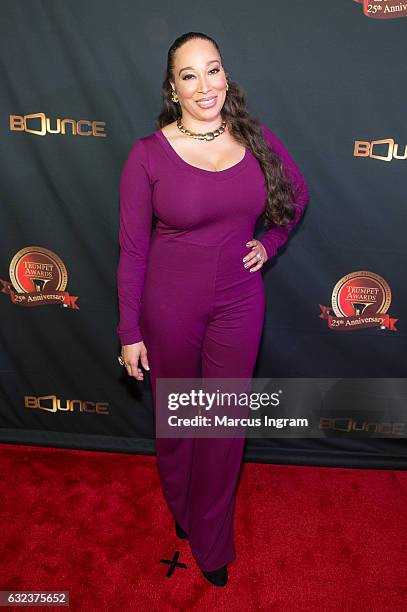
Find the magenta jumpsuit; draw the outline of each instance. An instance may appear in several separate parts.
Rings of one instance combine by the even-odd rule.
[[[154,411],[159,410],[155,400],[155,378],[250,378],[253,373],[262,333],[265,309],[265,294],[261,271],[250,272],[241,260],[252,250],[245,244],[253,239],[256,220],[264,212],[266,193],[265,177],[258,161],[248,148],[240,162],[222,171],[210,171],[193,166],[179,156],[160,129],[134,142],[123,168],[120,180],[120,256],[117,272],[120,320],[117,330],[122,346],[143,341],[147,349],[153,398]],[[188,534],[191,551],[199,567],[210,572],[231,562],[236,557],[233,528],[236,487],[243,452],[244,438],[157,438],[156,445],[158,469],[164,496],[173,516]],[[270,145],[279,156],[297,188],[295,217],[287,227],[268,230],[259,237],[270,259],[285,241],[308,203],[308,187],[298,168],[277,136],[263,123],[262,128]],[[153,213],[158,220],[151,236]]]

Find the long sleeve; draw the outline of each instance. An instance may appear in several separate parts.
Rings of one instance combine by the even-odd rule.
[[[132,344],[142,340],[139,324],[140,304],[143,287],[149,247],[152,221],[152,189],[150,181],[147,149],[141,138],[132,147],[122,170],[120,178],[120,225],[119,234],[120,256],[117,268],[117,283],[120,319],[117,331],[122,345]]]
[[[300,219],[309,201],[309,191],[308,186],[298,167],[281,141],[267,126],[263,125],[263,130],[268,141],[274,151],[280,158],[287,173],[294,184],[296,193],[295,200],[296,210],[293,218],[288,225],[284,227],[278,226],[271,228],[258,238],[262,243],[267,251],[268,259],[276,254],[277,251],[286,241],[290,232]]]

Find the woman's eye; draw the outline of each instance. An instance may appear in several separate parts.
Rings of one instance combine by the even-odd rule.
[[[215,70],[215,74],[221,70],[218,68],[214,68],[210,70],[209,73],[213,73]],[[191,80],[186,78],[188,77],[193,76],[194,76],[193,74],[188,74],[183,77],[183,80]]]

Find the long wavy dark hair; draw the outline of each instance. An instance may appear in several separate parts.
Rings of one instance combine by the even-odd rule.
[[[295,194],[293,185],[285,172],[279,157],[270,147],[264,135],[259,120],[248,113],[246,97],[240,86],[230,78],[225,69],[225,73],[229,87],[221,113],[222,119],[226,121],[230,132],[235,139],[250,150],[260,163],[266,180],[267,192],[264,215],[264,225],[269,228],[275,225],[284,226],[291,221],[295,213]],[[182,114],[180,105],[171,100],[172,89],[170,81],[175,82],[174,73],[174,55],[177,49],[190,40],[198,38],[210,41],[218,51],[223,66],[222,56],[218,45],[212,37],[200,32],[189,32],[182,35],[175,40],[168,50],[166,74],[162,85],[163,107],[156,121],[157,128],[159,129],[176,120]]]

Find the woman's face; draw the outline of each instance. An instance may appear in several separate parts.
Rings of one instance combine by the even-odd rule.
[[[216,47],[209,41],[202,39],[193,39],[186,43],[175,52],[174,59],[174,76],[175,80],[172,84],[178,96],[184,121],[187,114],[191,120],[214,122],[220,119],[220,113],[226,97],[226,76]],[[212,98],[216,98],[206,105],[197,103],[203,98]]]

